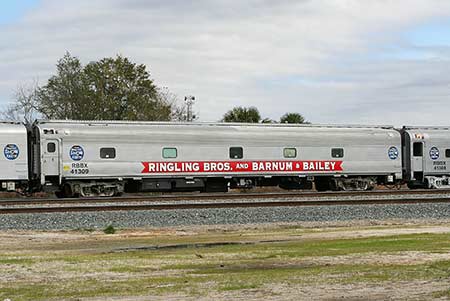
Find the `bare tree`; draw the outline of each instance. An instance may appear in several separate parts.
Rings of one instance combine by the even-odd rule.
[[[179,99],[177,95],[173,93],[166,87],[161,87],[163,88],[158,88],[158,99],[160,102],[170,106],[171,108],[171,121],[177,121],[182,122],[187,121],[187,105]],[[198,114],[194,114],[193,120],[198,120]]]
[[[30,84],[20,84],[14,93],[14,103],[9,104],[4,110],[0,113],[3,119],[14,121],[20,121],[26,124],[32,124],[39,116],[37,101],[38,84],[36,79]]]

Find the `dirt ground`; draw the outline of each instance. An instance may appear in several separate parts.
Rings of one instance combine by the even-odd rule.
[[[197,300],[388,300],[450,300],[450,221],[409,221],[393,220],[379,222],[369,221],[329,223],[274,224],[235,226],[210,226],[155,229],[119,230],[116,234],[108,235],[102,232],[78,231],[55,232],[11,231],[0,232],[0,300]]]

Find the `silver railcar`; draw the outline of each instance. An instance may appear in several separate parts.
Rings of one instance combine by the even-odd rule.
[[[416,127],[406,126],[402,128],[403,152],[403,161],[405,180],[407,181],[410,188],[450,188],[450,127]]]
[[[400,133],[390,126],[369,127],[365,126],[270,125],[254,124],[136,122],[110,121],[38,121],[34,124],[33,135],[36,146],[33,153],[33,175],[44,186],[62,187],[65,195],[113,195],[122,193],[124,189],[132,191],[185,190],[225,191],[230,187],[251,187],[257,185],[278,185],[284,188],[311,188],[313,181],[318,190],[372,189],[377,183],[392,183],[402,178],[401,138]]]
[[[0,157],[0,181],[2,190],[13,191],[22,191],[26,188],[28,179],[28,151],[27,130],[25,126],[18,122],[0,122],[0,145],[2,153]]]

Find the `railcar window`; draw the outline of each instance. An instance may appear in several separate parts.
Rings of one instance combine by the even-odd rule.
[[[241,147],[230,147],[229,152],[230,159],[242,159],[243,157],[243,148]]]
[[[163,158],[177,158],[177,149],[175,148],[163,148],[163,153],[162,151]]]
[[[446,153],[446,158],[450,158],[450,149],[446,149],[445,155]]]
[[[56,144],[52,142],[51,142],[47,144],[47,152],[50,153],[54,153],[56,150]]]
[[[419,157],[423,156],[423,143],[421,142],[416,142],[414,143],[413,144],[413,156]]]
[[[116,149],[114,148],[101,148],[100,151],[100,157],[104,159],[114,159],[116,156]]]
[[[284,148],[283,153],[284,158],[296,158],[297,156],[297,152],[296,148]]]
[[[342,148],[332,148],[331,153],[332,157],[335,158],[343,158],[344,156],[344,149]]]

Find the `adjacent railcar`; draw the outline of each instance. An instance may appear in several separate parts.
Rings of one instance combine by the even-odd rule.
[[[402,135],[404,159],[403,165],[405,178],[410,188],[450,188],[450,127],[417,127],[405,126],[401,131]]]
[[[0,146],[3,154],[0,157],[0,184],[1,182],[0,190],[17,191],[22,192],[26,190],[28,183],[28,153],[27,130],[25,126],[18,122],[0,122]]]
[[[346,190],[350,189],[365,190],[371,189],[378,183],[394,183],[402,178],[401,140],[400,133],[391,127],[288,125],[178,123],[105,121],[37,121],[33,127],[33,178],[38,180],[45,187],[61,188],[65,196],[116,195],[125,191],[169,191],[180,190],[225,191],[230,187],[244,187],[278,185],[284,188],[298,188],[311,189],[313,182],[318,190]]]

